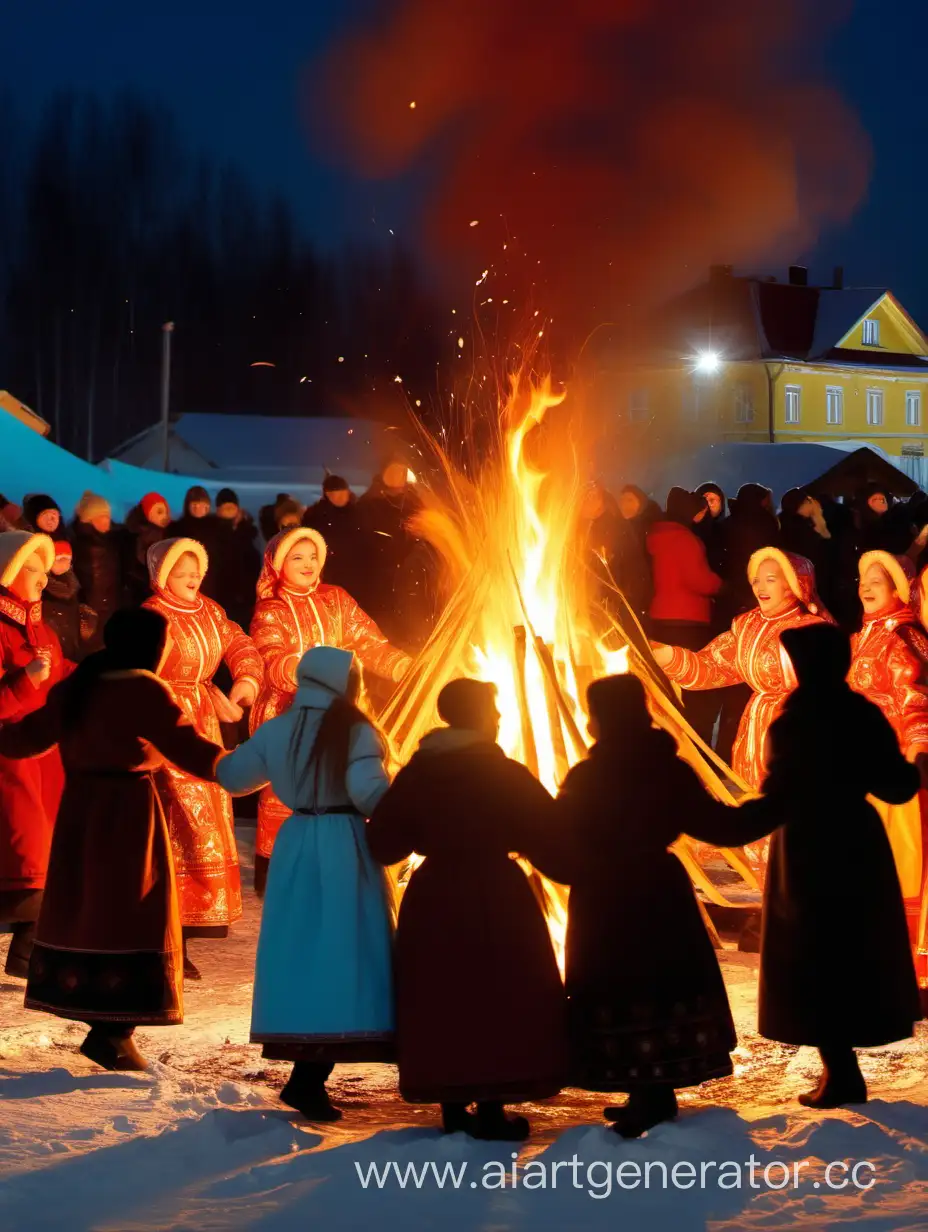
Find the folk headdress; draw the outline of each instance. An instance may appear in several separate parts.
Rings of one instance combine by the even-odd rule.
[[[301,541],[308,541],[314,544],[318,553],[320,578],[327,554],[327,547],[323,536],[311,528],[299,527],[281,532],[269,541],[265,551],[263,568],[257,586],[257,599],[275,598],[281,585],[283,565],[290,551]]]
[[[14,583],[28,558],[33,555],[39,555],[46,570],[50,570],[55,561],[55,549],[52,539],[44,534],[25,531],[10,531],[0,534],[0,587],[7,589]]]
[[[859,575],[862,579],[868,569],[874,565],[880,566],[887,574],[902,603],[908,605],[912,597],[913,585],[915,581],[915,569],[913,563],[906,557],[896,556],[884,550],[876,550],[863,553],[859,562]]]
[[[8,531],[0,533],[0,613],[17,623],[28,628],[41,620],[41,603],[25,604],[9,591],[30,556],[38,555],[46,571],[50,571],[55,559],[55,550],[52,539],[44,534],[25,531]]]
[[[173,596],[168,595],[167,584],[170,573],[184,555],[191,554],[196,558],[200,566],[201,573],[204,577],[209,567],[208,555],[203,545],[197,541],[189,538],[175,538],[160,541],[151,545],[147,553],[147,564],[151,589],[162,597],[170,597],[172,601],[176,602]]]
[[[773,560],[780,566],[790,591],[811,614],[830,618],[817,593],[814,567],[811,561],[802,556],[773,547],[763,547],[754,552],[748,563],[748,579],[752,582],[757,570],[764,560]]]

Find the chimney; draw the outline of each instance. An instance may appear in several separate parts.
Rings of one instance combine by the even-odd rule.
[[[734,267],[730,265],[715,264],[710,266],[709,271],[709,278],[711,283],[715,284],[733,279],[733,271]]]
[[[833,272],[833,289],[840,290],[844,289],[844,266],[835,266]]]
[[[804,287],[808,285],[808,270],[806,266],[791,265],[788,272],[790,285]]]

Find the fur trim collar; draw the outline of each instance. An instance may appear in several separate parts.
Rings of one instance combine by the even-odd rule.
[[[442,727],[429,732],[420,742],[418,752],[427,755],[434,755],[455,752],[483,745],[487,751],[501,752],[500,746],[481,733],[458,728]]]

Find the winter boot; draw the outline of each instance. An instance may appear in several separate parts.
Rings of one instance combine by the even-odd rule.
[[[466,1105],[462,1103],[441,1103],[443,1133],[450,1134],[461,1132],[474,1136],[477,1126],[477,1117],[469,1112]]]
[[[331,1071],[332,1066],[321,1066],[311,1063],[296,1062],[290,1078],[280,1093],[281,1101],[306,1117],[309,1121],[322,1122],[333,1122],[341,1119],[343,1111],[332,1104],[324,1082]]]
[[[804,1106],[817,1109],[830,1109],[848,1105],[867,1103],[868,1097],[866,1083],[860,1070],[856,1054],[853,1049],[849,1048],[820,1048],[823,1065],[823,1072],[818,1085],[814,1090],[799,1095],[798,1102]]]
[[[747,919],[742,928],[739,936],[738,947],[739,952],[748,953],[759,953],[761,948],[761,928],[762,918],[760,913],[751,911],[748,915]]]
[[[530,1134],[530,1122],[522,1116],[506,1117],[502,1103],[485,1101],[477,1103],[476,1126],[472,1136],[481,1140],[517,1142],[524,1141]]]
[[[81,1054],[108,1071],[131,1072],[145,1072],[148,1068],[148,1063],[139,1051],[132,1037],[133,1028],[112,1028],[98,1024],[91,1027],[80,1048]]]
[[[185,980],[196,981],[202,981],[202,976],[200,971],[190,958],[188,952],[186,937],[183,942],[183,976]]]
[[[678,1113],[678,1106],[674,1089],[666,1086],[654,1086],[630,1093],[629,1099],[624,1107],[606,1110],[616,1114],[607,1118],[615,1122],[612,1127],[613,1131],[624,1138],[637,1138],[661,1123],[675,1119]]]
[[[10,976],[23,979],[28,978],[29,966],[30,959],[34,944],[36,927],[35,921],[13,923],[11,930],[12,935],[5,966],[5,973]]]

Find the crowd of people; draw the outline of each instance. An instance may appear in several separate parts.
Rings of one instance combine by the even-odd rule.
[[[788,494],[777,517],[767,490],[750,484],[729,505],[716,485],[669,493],[665,512],[631,486],[615,500],[593,486],[578,509],[578,549],[601,581],[597,600],[606,611],[627,602],[646,629],[657,665],[684,689],[684,711],[695,731],[727,756],[752,797],[736,809],[713,800],[654,719],[636,675],[598,679],[587,691],[592,747],[553,796],[499,747],[496,690],[474,679],[454,679],[438,697],[438,725],[398,769],[364,699],[401,681],[412,663],[401,578],[420,567],[408,522],[419,501],[403,467],[393,465],[357,503],[341,480],[328,479],[322,501],[305,511],[285,496],[259,518],[264,546],[230,490],[220,493],[215,514],[205,490],[192,488],[178,521],[154,492],[116,529],[105,501],[87,493],[66,538],[57,504],[45,496],[0,509],[9,527],[0,533],[0,921],[13,929],[6,971],[26,979],[26,1006],[88,1024],[82,1053],[107,1069],[144,1069],[134,1028],[181,1021],[184,980],[200,978],[186,946],[191,937],[224,936],[243,910],[231,798],[260,791],[254,886],[263,901],[251,1030],[267,1057],[294,1063],[281,1099],[315,1121],[338,1119],[325,1084],[336,1063],[397,1062],[401,1094],[410,1102],[440,1104],[445,1131],[518,1142],[530,1126],[505,1105],[556,1096],[567,1084],[630,1097],[603,1115],[633,1138],[677,1114],[676,1091],[731,1073],[735,1033],[722,975],[686,872],[669,848],[682,833],[719,848],[766,843],[758,1030],[769,1038],[820,1049],[823,1078],[801,1101],[816,1108],[863,1102],[868,1094],[854,1051],[911,1036],[928,982],[926,923],[928,704],[921,507],[872,491],[841,515],[804,493]],[[571,891],[563,981],[541,903],[512,853]],[[397,909],[397,867],[406,886]]]
[[[46,615],[72,662],[101,647],[105,623],[114,611],[140,605],[153,594],[147,561],[150,547],[165,540],[187,538],[200,542],[209,561],[209,576],[204,582],[203,595],[216,601],[236,623],[247,629],[255,606],[264,546],[280,532],[303,526],[320,532],[327,545],[327,580],[347,590],[395,641],[414,649],[423,620],[416,540],[406,526],[421,504],[405,463],[389,461],[362,494],[356,495],[341,476],[326,475],[320,500],[306,508],[285,492],[260,510],[257,521],[242,507],[237,493],[228,487],[217,492],[215,505],[205,487],[191,486],[178,512],[157,492],[147,493],[119,524],[104,496],[86,492],[69,520],[53,497],[34,493],[17,503],[0,494],[0,530],[27,530],[48,535],[56,544],[56,560],[45,598]]]

